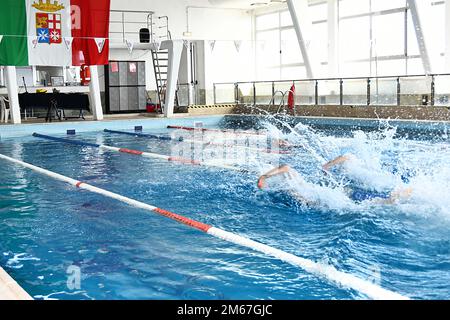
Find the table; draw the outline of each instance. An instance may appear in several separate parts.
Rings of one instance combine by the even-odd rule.
[[[51,122],[53,117],[52,113],[54,110],[54,115],[61,121],[62,119],[66,120],[72,118],[81,118],[85,121],[84,115],[84,111],[90,111],[89,96],[81,93],[24,93],[19,95],[19,102],[21,110],[25,110],[43,109],[47,110],[46,119],[47,122]],[[79,117],[66,117],[64,110],[79,110]]]

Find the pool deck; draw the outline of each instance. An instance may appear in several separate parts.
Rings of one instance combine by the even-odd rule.
[[[9,138],[22,137],[36,132],[50,134],[61,134],[66,132],[66,130],[74,129],[78,132],[82,132],[103,131],[104,129],[127,130],[132,130],[136,126],[143,126],[144,129],[161,129],[168,125],[193,126],[194,122],[202,122],[206,125],[217,125],[224,115],[211,115],[205,116],[182,114],[177,114],[173,117],[169,118],[157,117],[151,117],[138,114],[122,115],[105,116],[104,120],[100,121],[93,121],[90,117],[83,120],[54,121],[50,123],[46,123],[40,119],[31,119],[18,125],[8,124],[4,124],[0,125],[0,138]]]
[[[0,300],[34,300],[14,279],[12,279],[6,271],[0,267]]]

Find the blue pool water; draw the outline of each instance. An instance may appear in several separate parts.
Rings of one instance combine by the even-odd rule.
[[[450,299],[450,197],[450,145],[445,131],[424,137],[418,129],[405,132],[385,125],[374,129],[299,125],[292,131],[294,123],[281,124],[274,120],[257,122],[242,118],[233,118],[219,124],[227,128],[264,126],[272,135],[281,136],[297,146],[291,153],[282,156],[245,154],[234,160],[232,165],[253,169],[247,173],[184,165],[38,139],[28,136],[3,139],[0,143],[0,153],[188,217],[250,238],[305,258],[332,265],[340,270],[377,283],[384,288],[417,299]],[[227,243],[164,218],[50,179],[23,168],[1,161],[0,169],[0,265],[34,297],[40,299],[360,299],[367,298],[353,290],[338,287],[324,278],[318,278],[298,268],[259,253]],[[319,203],[310,207],[302,206],[283,194],[283,182],[272,181],[269,191],[259,191],[256,185],[258,175],[281,163],[288,164],[300,172],[311,185],[322,185],[306,191]],[[78,133],[73,139],[170,155],[177,144],[94,131]],[[369,202],[355,203],[348,199],[344,190],[354,185],[379,191],[407,184],[414,189],[412,197],[393,206]],[[344,152],[352,152],[360,161],[346,171],[344,179],[340,173],[325,178],[319,167],[324,162]],[[80,288],[69,288],[67,269],[76,265],[81,271]],[[169,131],[161,126],[143,132],[168,135]],[[406,183],[400,178],[407,174],[409,178]],[[202,139],[213,139],[208,135]]]

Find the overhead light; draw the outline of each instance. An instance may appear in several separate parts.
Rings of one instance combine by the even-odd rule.
[[[191,37],[192,35],[192,33],[188,31],[187,32],[183,32],[183,36],[186,37]]]

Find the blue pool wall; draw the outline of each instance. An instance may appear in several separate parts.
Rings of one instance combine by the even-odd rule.
[[[132,130],[136,126],[142,126],[144,130],[159,129],[165,128],[169,125],[192,126],[196,122],[202,122],[206,126],[218,126],[224,116],[218,116],[197,117],[175,118],[160,118],[116,120],[91,121],[77,122],[60,122],[33,124],[7,125],[0,126],[0,138],[13,138],[27,136],[32,134],[35,132],[49,134],[65,134],[69,130],[76,130],[76,132],[84,132],[103,131],[104,129],[119,130]]]

